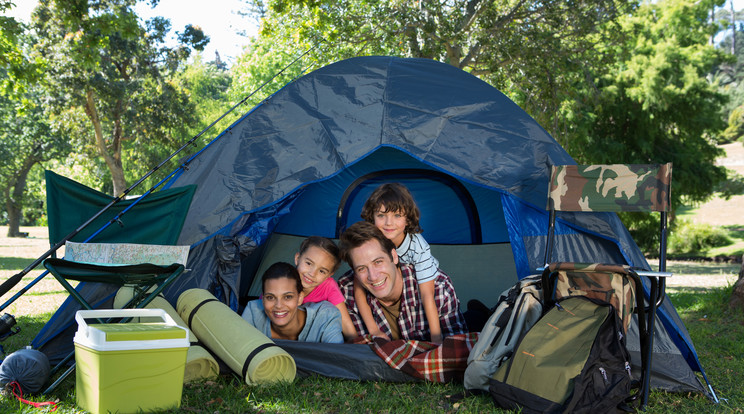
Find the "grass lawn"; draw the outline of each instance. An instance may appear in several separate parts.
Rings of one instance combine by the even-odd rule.
[[[449,398],[463,391],[461,384],[410,383],[398,384],[351,381],[316,377],[300,378],[293,382],[266,386],[248,386],[231,374],[212,381],[204,381],[187,384],[184,388],[180,409],[165,411],[171,413],[332,413],[338,412],[381,413],[468,413],[499,412],[486,396],[474,396],[453,403]],[[744,407],[744,388],[740,385],[744,365],[744,312],[729,309],[727,303],[732,290],[727,278],[723,283],[709,283],[693,288],[678,285],[671,288],[669,298],[674,304],[686,326],[695,345],[702,365],[722,402],[716,405],[700,394],[673,394],[657,391],[651,393],[647,413],[740,413]],[[50,317],[55,305],[47,308],[46,299],[64,294],[52,282],[26,294],[32,300],[23,307],[12,310],[22,331],[0,343],[8,353],[27,345],[36,333]],[[720,280],[723,273],[738,272],[739,265],[670,263],[670,269],[676,274]],[[34,401],[59,400],[58,413],[81,413],[75,404],[74,376],[65,381],[51,396],[29,398]],[[0,243],[0,278],[5,279],[30,262],[20,251],[1,250],[17,248]],[[0,412],[37,413],[41,410],[20,403],[11,396],[2,396],[0,400]]]

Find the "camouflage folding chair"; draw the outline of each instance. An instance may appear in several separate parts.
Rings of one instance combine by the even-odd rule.
[[[653,349],[653,338],[656,310],[665,298],[665,279],[672,275],[666,271],[667,218],[671,203],[670,195],[672,163],[649,165],[565,165],[552,167],[548,197],[549,224],[543,281],[547,308],[561,297],[580,295],[597,298],[613,304],[620,316],[626,332],[633,313],[637,313],[642,367],[638,395],[641,410],[647,403],[648,399]],[[554,262],[553,257],[556,211],[587,212],[617,212],[624,211],[661,212],[659,259],[659,270],[655,272],[636,269],[624,264],[613,264]],[[646,278],[649,286],[648,305],[644,303],[643,285],[641,277]]]

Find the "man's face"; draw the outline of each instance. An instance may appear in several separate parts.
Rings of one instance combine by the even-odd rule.
[[[354,272],[358,282],[362,284],[364,288],[384,304],[393,303],[399,299],[402,292],[402,278],[400,270],[397,266],[398,258],[395,248],[391,251],[392,255],[392,260],[388,252],[385,252],[380,244],[377,240],[372,239],[353,249],[349,253]]]

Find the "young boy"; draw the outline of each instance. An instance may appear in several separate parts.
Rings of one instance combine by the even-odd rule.
[[[438,311],[434,296],[434,280],[436,276],[439,263],[431,254],[429,245],[420,234],[422,230],[419,225],[420,212],[410,192],[404,185],[397,183],[385,183],[374,190],[363,206],[361,216],[364,220],[374,224],[389,239],[395,244],[397,253],[401,262],[410,264],[414,267],[419,287],[419,292],[423,305],[430,332],[432,342],[439,343],[443,341]],[[355,301],[361,317],[367,329],[372,335],[391,339],[382,332],[373,317],[371,309],[366,301],[365,289],[355,282],[354,287]]]

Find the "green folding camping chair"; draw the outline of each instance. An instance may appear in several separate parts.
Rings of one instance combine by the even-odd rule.
[[[122,308],[144,308],[180,275],[184,272],[189,246],[144,245],[140,244],[80,243],[68,242],[66,246],[65,259],[53,258],[46,259],[43,264],[57,280],[84,309],[93,310],[92,306],[72,285],[69,280],[83,282],[106,283],[121,287],[128,286],[133,288],[133,297]],[[48,394],[75,370],[75,362],[43,393]],[[74,351],[52,369],[52,375],[58,371],[74,357]]]
[[[672,163],[649,165],[627,165],[623,164],[601,165],[565,165],[552,167],[548,196],[549,225],[543,279],[543,286],[548,305],[561,297],[575,295],[595,296],[614,305],[627,330],[633,312],[637,313],[641,354],[642,372],[640,376],[640,387],[638,395],[641,410],[647,403],[648,399],[653,350],[654,323],[657,308],[665,298],[665,279],[673,275],[666,270],[667,214],[671,208],[671,183]],[[555,223],[557,211],[582,212],[615,212],[626,211],[661,212],[659,260],[659,270],[655,272],[638,269],[625,265],[589,263],[555,262],[552,256],[555,239]],[[641,278],[647,279],[649,286],[648,305],[644,303],[643,287]]]

